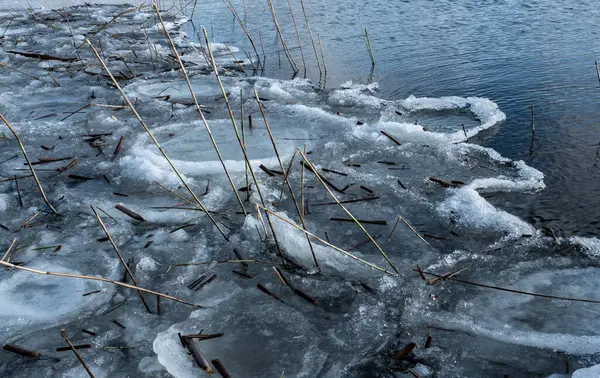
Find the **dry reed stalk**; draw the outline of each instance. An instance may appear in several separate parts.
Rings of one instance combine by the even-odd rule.
[[[2,62],[0,62],[0,66],[2,66],[11,70],[15,71],[32,78],[32,79],[40,81],[42,80],[38,77],[27,73],[23,71],[16,68],[10,66]]]
[[[362,225],[352,214],[337,198],[329,188],[323,179],[319,174],[315,174],[318,180],[327,191],[330,195],[338,204],[344,211],[347,215],[351,217],[354,222],[365,234],[379,251],[387,262],[392,268],[396,273],[400,273],[398,271],[386,254],[379,245],[370,234]],[[316,168],[308,159],[305,154],[298,150],[300,153],[305,163],[309,165],[313,172],[317,172]]]
[[[263,227],[265,234],[265,239],[267,240],[269,239],[269,235],[265,224],[261,214],[260,209],[258,204],[256,204],[257,218],[261,223],[263,226]],[[260,237],[260,232],[259,235]]]
[[[138,11],[146,7],[148,5],[141,5],[143,6],[128,9],[118,14],[95,31],[88,35],[86,39],[91,39],[93,38],[99,33],[107,28],[114,22],[119,18],[125,15],[133,12]],[[80,45],[76,47],[76,50],[78,50],[87,42],[85,41],[80,44]]]
[[[267,213],[269,213],[279,219],[289,224],[293,227],[303,232],[309,236],[319,241],[327,246],[332,248],[337,251],[342,253],[347,256],[353,259],[374,269],[390,275],[394,275],[395,274],[386,270],[364,260],[338,247],[315,235],[299,226],[293,222],[287,219],[268,209],[263,207],[262,209]]]
[[[228,97],[227,93],[223,85],[211,50],[207,32],[205,28],[203,28],[204,37],[207,45],[207,49],[211,59],[213,71],[215,75],[223,96],[228,112],[239,146],[242,151],[249,170],[253,180],[262,205],[266,206],[259,184],[251,164],[245,147],[240,135],[237,125]],[[269,216],[267,215],[267,220],[273,233],[274,241],[278,252],[283,264],[284,262],[281,250]]]
[[[313,48],[318,67],[320,74],[322,74],[322,72],[320,64],[316,46],[311,30],[310,26],[306,12],[303,0],[300,0],[300,2],[302,9],[305,21],[309,35]]]
[[[296,150],[290,160],[287,170],[285,170],[284,175],[284,181],[282,184],[281,192],[280,193],[280,197],[279,201],[282,201],[282,199],[285,189],[287,181],[288,183],[289,177],[293,168],[293,163],[295,158],[297,154]]]
[[[296,210],[301,222],[303,228],[306,229],[305,221],[300,208],[297,201],[291,185],[282,162],[270,127],[256,88],[254,88],[255,99],[257,103],[262,116],[270,139],[276,155],[280,168],[284,175],[284,183],[287,184],[288,189]],[[309,237],[305,234],[306,239],[308,243],[317,271],[320,272],[321,270],[319,266],[314,250],[312,243]]]
[[[200,200],[192,190],[179,172],[149,128],[143,120],[117,81],[112,74],[102,58],[88,39],[86,39],[86,42],[90,47],[92,51],[104,69],[110,77],[113,83],[119,91],[127,104],[149,136],[164,158],[168,163],[179,179],[184,186],[192,196],[198,205],[207,215],[211,221],[226,240],[229,240],[224,232],[210,213],[206,209]]]
[[[102,277],[90,276],[76,274],[45,271],[40,270],[17,265],[0,260],[0,265],[37,274],[54,276],[59,277],[64,277],[104,282],[131,289],[139,290],[143,292],[163,297],[163,298],[188,305],[198,308],[202,308],[202,306],[165,294],[140,287],[116,281]]]
[[[18,238],[14,238],[12,242],[6,251],[4,255],[1,260],[3,261],[7,261],[8,256],[9,257],[12,250],[16,243],[17,239]]]
[[[370,40],[368,34],[367,28],[364,28],[364,33],[365,43],[367,47],[370,57],[372,64],[373,67],[375,65],[375,61],[371,45]]]
[[[301,210],[303,217],[306,213],[305,202],[305,188],[304,183],[305,175],[304,164],[301,164]],[[306,155],[306,144],[303,145],[304,152]]]
[[[535,131],[534,112],[534,106],[532,103],[531,108],[531,139],[530,154],[533,154],[534,143]]]
[[[262,70],[264,70],[264,63],[266,60],[266,56],[265,52],[264,45],[261,32],[259,30],[259,39],[261,46],[261,48],[263,56]]]
[[[600,70],[598,64],[597,60],[596,62],[595,60],[595,66],[597,74],[598,79],[600,83]]]
[[[195,107],[199,115],[208,134],[212,144],[227,177],[231,187],[244,215],[248,215],[244,207],[238,191],[228,170],[227,169],[215,139],[198,102],[184,65],[176,48],[172,39],[169,34],[162,18],[162,16],[155,1],[153,4],[154,9],[162,26],[164,34],[171,48],[172,52],[176,58],[189,90]]]
[[[288,5],[295,30],[296,35],[298,44],[300,51],[304,69],[305,74],[306,72],[306,65],[305,58],[303,52],[303,48],[297,25],[290,0],[287,0]]]
[[[399,215],[393,228],[388,238],[388,242],[391,241],[392,236],[400,220],[414,233],[417,237],[427,245],[429,245],[429,244],[406,220],[400,215]]]
[[[318,33],[318,38],[320,49],[322,59],[324,70],[325,76],[327,73],[327,68],[324,55],[323,47],[320,35],[320,33]]]
[[[136,279],[130,269],[128,265],[125,261],[120,251],[115,242],[101,218],[92,205],[91,208],[95,216],[104,232],[106,236],[109,240],[121,263],[124,267],[126,271],[126,275],[130,277],[135,286],[139,286]],[[147,312],[152,313],[152,312],[144,298],[140,290],[137,291],[137,292],[143,304],[147,311]]]
[[[43,199],[46,204],[55,215],[57,212],[53,206],[52,206],[47,198],[31,162],[25,150],[25,148],[20,138],[16,132],[5,117],[0,112],[0,118],[6,125],[14,136],[17,141],[22,152],[27,162],[29,168],[36,183],[38,189]]]
[[[244,112],[244,108],[243,89],[240,89],[240,103],[241,121],[242,137],[242,141],[245,149],[246,146],[245,137],[244,118],[245,120]],[[249,201],[250,195],[248,164],[249,163],[245,162],[245,172],[246,194],[246,201]]]
[[[257,62],[257,67],[261,67],[261,60],[254,42],[244,24],[237,13],[235,9],[229,0],[222,0],[238,22],[244,32],[250,43],[256,55],[258,61]],[[210,51],[210,49],[208,46],[208,44],[207,42],[207,46]],[[211,55],[212,57],[212,52]]]
[[[484,288],[518,294],[526,295],[543,298],[559,300],[579,302],[600,304],[600,300],[587,299],[583,298],[577,298],[557,296],[551,295],[541,294],[530,292],[489,285],[479,283],[460,279],[452,277],[447,277],[430,272],[422,271],[423,274],[430,275],[441,279],[448,280],[452,281]],[[436,328],[434,327],[427,327],[430,328]]]
[[[278,22],[272,2],[272,0],[267,0],[271,14],[283,48],[286,56],[294,72],[298,72],[299,71],[294,59],[289,50],[285,41]]]
[[[91,378],[94,378],[94,376],[82,357],[77,351],[73,344],[71,342],[65,330],[66,329],[61,329],[61,334],[69,346],[69,348],[73,351],[77,358],[88,374]]]

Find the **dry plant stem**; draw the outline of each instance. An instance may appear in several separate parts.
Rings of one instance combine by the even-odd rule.
[[[238,22],[248,39],[256,55],[257,59],[257,67],[261,67],[261,60],[254,42],[246,28],[243,22],[235,10],[233,6],[229,0],[223,0],[225,4]]]
[[[300,2],[302,9],[305,21],[309,35],[313,48],[315,56],[319,70],[320,73],[322,73],[316,46],[311,30],[310,25],[308,19],[303,1],[304,0],[300,0]]]
[[[318,38],[320,49],[322,59],[324,70],[325,76],[327,73],[327,68],[325,60],[324,55],[323,47],[320,35],[320,33],[318,33]]]
[[[301,164],[301,211],[303,216],[305,216],[306,212],[304,211],[306,210],[305,205],[305,188],[304,184],[305,174],[305,169],[304,164]],[[306,144],[304,144],[304,152],[306,155]]]
[[[306,71],[306,65],[305,58],[303,53],[303,49],[297,25],[290,0],[287,0],[291,16],[295,30],[296,35],[298,44],[300,51],[304,69],[305,73]]]
[[[388,239],[388,241],[390,241],[395,230],[400,220],[414,233],[417,237],[427,245],[429,245],[429,244],[406,220],[400,215],[399,215],[397,220]]]
[[[373,66],[375,65],[375,61],[371,45],[370,40],[368,34],[368,32],[366,28],[364,28],[364,32],[365,42],[367,46],[372,64]]]
[[[65,340],[70,348],[74,353],[79,361],[86,371],[91,378],[94,378],[94,376],[82,357],[76,350],[76,349],[70,340],[64,329],[61,329],[61,334],[62,336]]]
[[[284,175],[284,182],[287,186],[291,197],[298,215],[301,221],[302,226],[306,231],[306,225],[301,210],[299,206],[292,188],[287,178],[288,176],[285,169],[280,157],[274,138],[261,102],[256,88],[254,88],[255,99],[257,103],[265,124],[267,131],[275,152],[280,168]],[[317,271],[320,272],[321,270],[318,263],[311,240],[307,234],[305,234]]]
[[[541,294],[536,293],[517,290],[501,287],[483,284],[451,277],[447,277],[433,273],[429,272],[422,271],[422,273],[428,275],[443,279],[484,288],[508,292],[512,293],[544,298],[551,299],[570,301],[579,302],[600,304],[600,300],[597,300],[581,298],[564,297],[551,295]]]
[[[60,277],[65,277],[105,282],[131,289],[139,290],[143,292],[163,297],[163,298],[188,305],[198,308],[202,308],[202,306],[165,294],[128,284],[101,277],[90,276],[74,274],[45,271],[40,270],[17,265],[0,260],[0,265],[7,267],[39,274]]]
[[[114,250],[119,258],[121,263],[125,267],[126,273],[131,279],[135,286],[139,286],[137,281],[123,257],[114,240],[105,225],[101,218],[96,211],[92,205],[91,208],[93,212],[104,232],[106,236],[109,240]],[[144,298],[140,290],[137,291],[137,292],[143,304],[147,311],[147,312],[152,313],[152,312]]]
[[[273,20],[274,23],[277,31],[280,38],[281,43],[287,58],[292,68],[295,72],[298,72],[298,68],[293,57],[290,52],[285,41],[282,33],[279,26],[272,2],[272,0],[267,0]]]
[[[240,89],[240,103],[241,121],[242,137],[242,141],[245,149],[246,145],[245,141],[244,120],[245,119],[244,112],[244,106],[243,89]],[[249,163],[245,162],[245,172],[246,194],[246,201],[249,201],[250,195],[249,179],[248,164]]]
[[[284,172],[284,181],[281,189],[279,201],[282,201],[282,199],[285,189],[287,182],[288,184],[289,177],[293,168],[293,163],[297,154],[296,150],[290,160],[288,167]]]
[[[202,203],[183,178],[183,177],[174,165],[160,144],[156,139],[151,131],[141,117],[123,90],[106,65],[104,61],[88,39],[86,39],[86,42],[90,47],[96,57],[104,69],[110,77],[113,83],[118,89],[125,101],[149,136],[177,176],[184,186],[192,196],[202,211],[204,211],[215,226],[226,240],[229,240],[221,228],[213,217],[206,209]]]
[[[319,174],[314,175],[322,185],[327,191],[330,195],[346,213],[357,225],[360,228],[379,251],[388,263],[396,273],[400,273],[398,271],[386,254],[379,245],[370,234],[364,227],[347,209],[337,198],[325,183]],[[301,156],[304,160],[304,162],[308,164],[314,172],[318,172],[316,167],[309,161],[305,154],[300,151]]]
[[[203,28],[204,37],[207,45],[207,49],[211,59],[213,71],[214,72],[223,96],[234,131],[240,147],[242,151],[249,170],[253,180],[262,205],[266,207],[257,178],[252,167],[245,147],[240,135],[237,125],[228,97],[227,93],[224,88],[210,48],[210,44],[206,30]],[[283,264],[284,262],[282,252],[279,245],[275,231],[267,213],[267,220],[273,233],[273,238],[280,257]]]
[[[595,60],[595,66],[597,74],[598,79],[600,83],[600,70],[598,64],[597,60],[596,62]]]
[[[102,26],[95,31],[88,35],[87,39],[89,39],[93,38],[99,33],[104,30],[119,18],[127,14],[143,9],[146,6],[145,5],[135,8],[131,8],[124,11],[118,14]],[[77,50],[87,42],[84,41],[76,48]]]
[[[13,70],[29,77],[35,80],[41,81],[41,79],[40,78],[13,67],[7,65],[7,64],[0,62],[0,66],[2,66],[11,70]]]
[[[263,227],[265,234],[265,239],[268,240],[269,238],[268,230],[267,229],[261,214],[260,209],[258,204],[256,204],[257,216],[263,226]]]
[[[14,136],[17,141],[24,156],[27,162],[27,164],[30,170],[42,197],[44,201],[53,213],[57,215],[57,212],[53,206],[52,206],[47,198],[31,162],[26,152],[23,144],[20,138],[16,132],[5,117],[0,113],[0,118],[6,125]]]
[[[186,69],[170,36],[165,25],[160,12],[155,1],[153,5],[155,11],[161,24],[165,36],[178,63],[187,85],[195,107],[199,115],[208,134],[214,149],[224,170],[236,198],[244,214],[247,215],[246,209],[244,207],[238,191],[227,169],[217,144],[215,139],[205,117],[197,100]]]
[[[234,263],[232,264],[247,263],[252,263],[259,264],[272,265],[276,266],[281,264],[275,262],[259,260],[241,260],[226,260],[197,262],[186,263],[174,264],[174,266],[180,267],[185,266],[204,265],[219,264]]]
[[[14,238],[12,242],[6,251],[6,252],[2,258],[1,260],[4,261],[6,261],[16,243],[17,239],[18,238]]]
[[[304,229],[293,222],[281,216],[270,210],[263,207],[263,209],[267,214],[271,213],[270,214],[283,221],[289,224],[295,228],[303,232],[309,236],[334,249],[353,259],[374,269],[390,275],[394,275],[395,274],[364,260],[324,240]]]

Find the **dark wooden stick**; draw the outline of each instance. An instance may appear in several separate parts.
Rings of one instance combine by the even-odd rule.
[[[88,374],[91,378],[94,378],[94,376],[82,357],[76,350],[74,346],[71,342],[67,335],[65,330],[61,328],[61,334],[69,346],[70,348],[74,353]]]
[[[9,352],[25,357],[34,358],[40,358],[40,353],[22,348],[22,347],[12,344],[5,344],[2,349]]]
[[[231,378],[231,376],[229,373],[220,361],[219,359],[213,359],[211,361],[218,373],[224,378]]]

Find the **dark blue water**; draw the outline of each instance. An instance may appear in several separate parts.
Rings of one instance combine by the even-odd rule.
[[[275,0],[274,5],[286,41],[301,71],[298,76],[311,78],[315,84],[331,88],[348,80],[380,83],[380,97],[395,100],[412,95],[437,97],[450,95],[487,97],[498,103],[508,117],[504,124],[476,137],[475,142],[495,149],[510,159],[520,159],[545,173],[546,191],[533,195],[499,195],[488,199],[495,205],[508,210],[541,228],[552,228],[558,236],[596,235],[600,218],[599,154],[600,87],[594,61],[600,58],[600,37],[597,26],[600,10],[594,1],[432,1],[347,0],[332,2],[304,1],[315,40],[320,32],[328,71],[326,77],[320,77],[298,0],[291,1],[300,34],[307,69],[305,75],[288,4],[283,0]],[[233,3],[260,49],[259,32],[265,46],[266,68],[263,75],[288,78],[293,74],[283,52],[266,2],[246,1],[246,11],[240,0]],[[194,16],[196,27],[206,27],[216,41],[228,41],[243,45],[246,52],[252,52],[239,26],[221,1],[215,1]],[[363,26],[368,29],[376,63],[373,71],[362,33]],[[535,107],[535,141],[531,151],[531,104]]]

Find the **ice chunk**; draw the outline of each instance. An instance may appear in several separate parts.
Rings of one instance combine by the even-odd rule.
[[[595,378],[600,377],[600,365],[595,365],[587,368],[579,369],[573,372],[572,377],[573,378]]]
[[[188,378],[197,377],[201,370],[182,347],[178,335],[198,333],[202,327],[205,334],[210,334],[223,332],[224,336],[211,340],[202,341],[199,346],[204,356],[209,360],[217,358],[222,362],[232,376],[278,377],[282,375],[292,377],[314,377],[321,368],[327,354],[319,348],[320,336],[306,317],[299,312],[259,291],[252,288],[215,308],[199,310],[193,313],[189,320],[174,325],[167,330],[158,334],[153,344],[153,348],[158,357],[159,362],[176,378]],[[243,316],[237,314],[243,308]]]

